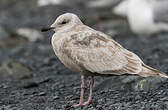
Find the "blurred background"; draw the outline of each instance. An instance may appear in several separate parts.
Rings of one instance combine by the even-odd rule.
[[[47,110],[62,109],[70,109],[69,104],[78,103],[80,90],[80,76],[76,75],[62,65],[53,52],[50,41],[53,33],[54,32],[40,33],[41,28],[51,25],[59,15],[69,12],[77,14],[79,16],[83,23],[95,29],[103,32],[109,35],[123,46],[139,55],[145,63],[168,74],[168,36],[167,32],[153,31],[153,27],[157,27],[155,25],[150,27],[150,23],[154,18],[148,20],[144,20],[147,12],[151,12],[146,8],[140,7],[141,11],[140,13],[135,11],[136,15],[128,13],[133,13],[129,10],[134,10],[138,5],[135,3],[133,8],[128,8],[130,5],[132,0],[0,0],[0,110],[3,109],[7,110],[14,109],[26,110],[30,109],[32,110],[37,109],[41,110],[43,109]],[[158,90],[158,95],[160,91],[157,89],[160,87],[165,90],[165,94],[158,97],[165,98],[161,101],[167,102],[165,97],[168,91],[167,92],[166,80],[158,78],[142,78],[134,76],[133,77],[119,76],[121,77],[103,78],[96,78],[95,85],[96,83],[96,99],[94,104],[85,109],[92,108],[99,109],[97,108],[107,109],[106,106],[110,109],[116,106],[125,109],[134,106],[132,103],[136,104],[136,109],[140,109],[142,106],[146,107],[146,103],[142,104],[144,99],[140,94],[137,99],[134,99],[139,93],[133,91],[145,91],[143,95],[146,96],[146,99],[151,102],[147,104],[153,104],[151,97],[149,97],[150,93],[146,91]],[[158,101],[158,105],[156,104],[155,108],[159,109],[163,106]],[[129,99],[125,97],[125,92],[122,91],[131,91],[133,92],[128,92]],[[111,100],[115,94],[118,101],[112,100]],[[134,0],[141,6],[149,6],[147,5],[140,5],[138,0]],[[135,18],[134,22],[132,22],[131,14]],[[136,22],[136,19],[142,17],[142,20]],[[139,28],[137,24],[145,24]],[[160,11],[157,10],[157,15],[160,15]],[[155,19],[158,23],[161,18]],[[122,100],[128,100],[127,104]],[[161,103],[168,108],[168,102],[166,105]],[[165,25],[166,20],[162,19]],[[154,2],[149,2],[150,6]],[[148,1],[143,3],[148,3],[149,0],[145,0]],[[165,86],[161,86],[164,82]],[[141,106],[137,105],[141,102]],[[136,103],[136,100],[141,101]],[[147,26],[147,29],[143,28]],[[114,90],[119,92],[114,92]]]

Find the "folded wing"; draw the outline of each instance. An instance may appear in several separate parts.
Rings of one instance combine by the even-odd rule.
[[[137,55],[125,49],[119,44],[113,40],[109,38],[104,34],[96,31],[95,33],[91,32],[88,35],[88,32],[84,33],[78,34],[73,35],[66,45],[65,49],[67,53],[69,58],[70,58],[82,68],[93,73],[104,74],[112,74],[119,75],[128,73],[129,74],[138,74],[141,70],[142,66],[142,62]]]

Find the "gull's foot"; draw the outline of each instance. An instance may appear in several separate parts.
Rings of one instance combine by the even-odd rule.
[[[83,106],[82,102],[81,104],[76,104],[72,106],[75,107]]]
[[[83,103],[74,105],[72,106],[75,107],[83,106],[91,104],[91,101],[86,101],[88,102],[85,102],[82,104]]]
[[[81,105],[88,105],[92,103],[91,101],[86,101],[88,102],[85,102]]]

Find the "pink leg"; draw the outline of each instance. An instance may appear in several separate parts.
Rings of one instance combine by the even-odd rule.
[[[92,93],[94,82],[94,78],[95,77],[91,76],[90,83],[90,92],[89,96],[88,101],[83,104],[83,105],[87,105],[91,104],[92,100]]]
[[[83,105],[84,92],[85,88],[85,81],[86,77],[85,76],[81,76],[82,84],[81,85],[81,89],[80,100],[79,104],[73,106],[76,106],[74,107],[81,106]]]
[[[101,22],[102,23],[101,17],[100,13],[98,16],[97,14],[97,22],[98,28],[101,32],[103,30],[102,26]]]

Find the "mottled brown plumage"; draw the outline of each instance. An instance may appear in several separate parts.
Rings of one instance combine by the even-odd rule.
[[[76,15],[70,13],[66,13],[58,17],[56,21],[51,26],[55,33],[52,38],[52,45],[55,52],[55,53],[62,63],[71,70],[80,73],[82,76],[82,88],[79,106],[89,104],[91,103],[92,92],[93,80],[93,76],[98,75],[102,76],[103,75],[113,75],[132,74],[136,74],[144,77],[151,76],[159,76],[168,78],[168,76],[165,74],[144,64],[140,58],[135,54],[122,47],[120,44],[113,40],[108,36],[101,32],[95,30],[83,24],[80,20]],[[84,87],[85,83],[84,81],[86,76],[91,76],[91,89],[89,98],[87,102],[83,104],[83,99]]]

